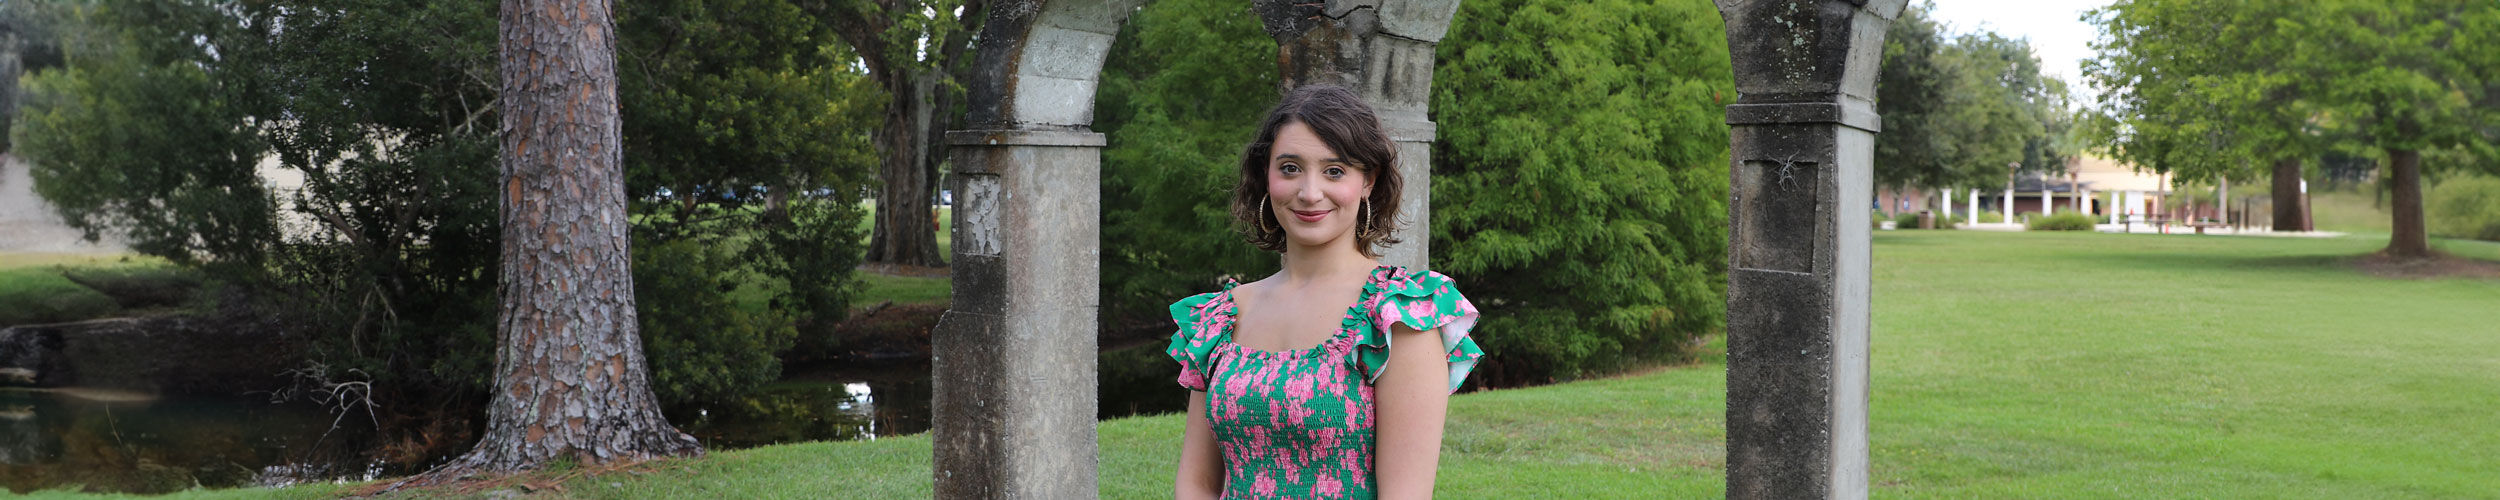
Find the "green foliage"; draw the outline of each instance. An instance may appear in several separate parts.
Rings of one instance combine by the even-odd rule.
[[[79,31],[65,51],[71,66],[38,72],[26,78],[26,101],[13,143],[29,162],[36,192],[52,203],[69,225],[85,231],[90,241],[108,232],[119,233],[136,250],[186,264],[217,263],[244,270],[259,264],[276,238],[271,196],[254,175],[254,162],[266,149],[242,123],[250,111],[244,85],[221,78],[206,66],[213,58],[205,47],[139,43],[147,36],[210,36],[211,46],[233,35],[232,31],[203,21],[217,15],[204,5],[170,4],[116,4],[79,10],[77,16],[89,19],[97,29]]]
[[[1265,111],[1277,101],[1276,44],[1244,4],[1223,0],[1167,0],[1150,4],[1131,15],[1106,62],[1095,117],[1108,142],[1103,155],[1102,200],[1103,276],[1102,288],[1103,320],[1109,326],[1129,320],[1170,322],[1164,306],[1183,296],[1209,291],[1218,276],[1262,276],[1274,270],[1277,257],[1247,244],[1235,231],[1228,200],[1238,178],[1238,158]]]
[[[2430,234],[2445,237],[2500,241],[2500,178],[2488,176],[2464,176],[2450,179],[2440,183],[2427,192],[2426,206]]]
[[[1929,14],[1934,5],[1925,3],[1907,10],[1888,29],[1877,100],[1886,127],[1876,141],[1876,182],[1879,187],[1946,187],[1997,183],[2006,177],[2008,163],[2020,163],[2025,169],[2054,171],[2063,167],[2063,158],[2073,153],[2064,136],[2071,121],[2064,82],[2043,75],[2027,41],[1985,32],[1951,36]]]
[[[2094,230],[2098,221],[2092,215],[2076,212],[2059,212],[2051,216],[2033,218],[2026,225],[2027,230],[2036,231],[2090,231]]]
[[[1508,369],[1527,377],[1570,377],[1613,370],[1635,361],[1659,358],[1723,324],[1727,139],[1722,106],[1734,96],[1722,28],[1708,3],[1678,0],[1663,2],[1468,2],[1439,48],[1432,107],[1440,135],[1433,154],[1433,268],[1460,278],[1462,288],[1486,312],[1480,341]],[[1104,320],[1108,326],[1163,321],[1162,308],[1177,297],[1209,290],[1218,276],[1257,276],[1273,270],[1274,257],[1242,242],[1232,229],[1228,194],[1237,180],[1236,158],[1264,110],[1276,100],[1275,46],[1253,15],[1236,2],[1172,0],[1147,5],[1132,16],[1106,64],[1096,117],[1110,144],[1104,153],[1104,275]]]
[[[713,242],[685,239],[669,241],[635,241],[633,267],[637,310],[654,392],[667,404],[722,401],[777,379],[781,366],[777,354],[792,347],[797,335],[789,319],[774,311],[755,311],[733,306],[730,296],[741,286],[759,286],[730,279],[742,259]]]
[[[376,375],[375,384],[438,394],[474,394],[492,377],[500,235],[498,216],[496,7],[493,3],[396,0],[296,0],[238,3],[193,1],[62,4],[74,22],[58,27],[66,61],[32,74],[18,146],[35,169],[36,188],[82,230],[124,233],[138,251],[207,270],[247,287],[313,339],[314,358]],[[858,258],[861,210],[846,202],[811,202],[820,193],[842,201],[866,190],[875,155],[868,135],[883,96],[851,69],[854,58],[817,17],[781,0],[621,2],[619,56],[627,186],[638,262],[647,248],[672,253],[646,282],[682,290],[697,283],[740,278],[767,292],[763,307],[646,314],[644,327],[669,337],[644,344],[665,369],[662,399],[684,401],[725,397],[777,365],[761,362],[789,345],[787,329],[827,332],[845,311]],[[304,179],[301,189],[272,192],[254,168],[263,162]],[[702,256],[674,245],[705,244]]]
[[[2091,128],[2122,160],[2180,174],[2180,179],[2197,180],[2226,175],[2240,179],[2274,160],[2366,155],[2375,149],[2386,153],[2456,151],[2456,155],[2424,154],[2423,170],[2432,173],[2478,163],[2487,173],[2500,165],[2500,92],[2489,83],[2500,80],[2500,58],[2491,51],[2463,49],[2500,44],[2500,4],[2476,0],[2271,2],[2212,0],[2134,0],[2095,10],[2087,18],[2102,26],[2105,36],[2086,72],[2107,93]]]
[[[1913,211],[1907,211],[1896,214],[1892,219],[1897,229],[1920,229],[1920,213]]]
[[[2273,21],[2292,16],[2309,16],[2297,2],[2242,2],[2218,0],[2139,0],[2119,3],[2093,11],[2086,18],[2101,27],[2104,37],[2093,44],[2100,54],[2086,63],[2085,77],[2105,90],[2084,127],[2086,132],[2111,158],[2192,181],[2220,178],[2263,178],[2274,160],[2304,158],[2328,149],[2328,140],[2317,126],[2316,110],[2287,66],[2280,64],[2283,25]]]
[[[1433,267],[1456,278],[1484,312],[1480,341],[1500,362],[1532,375],[1570,378],[1620,369],[1637,360],[1659,359],[1724,324],[1728,163],[1723,105],[1734,96],[1725,35],[1713,4],[1696,0],[1608,1],[1513,0],[1464,2],[1437,56],[1432,108],[1440,133],[1433,150]]]
[[[863,209],[846,201],[867,191],[879,158],[868,132],[878,125],[886,97],[875,84],[849,67],[854,57],[825,21],[787,0],[725,0],[621,3],[618,23],[623,53],[619,85],[625,125],[627,185],[638,238],[660,241],[700,240],[742,244],[740,265],[718,269],[725,276],[749,276],[751,281],[779,280],[781,286],[763,287],[770,308],[788,317],[811,343],[832,343],[832,327],[844,318],[857,285],[852,271],[860,262]]]

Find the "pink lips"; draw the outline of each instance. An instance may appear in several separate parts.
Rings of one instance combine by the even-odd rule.
[[[1315,223],[1319,221],[1332,211],[1327,211],[1307,212],[1296,210],[1290,210],[1296,215],[1297,219],[1307,223]]]

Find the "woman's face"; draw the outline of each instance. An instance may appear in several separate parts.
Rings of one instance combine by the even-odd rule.
[[[1270,210],[1285,232],[1289,246],[1315,247],[1333,244],[1339,239],[1350,239],[1357,224],[1362,201],[1370,195],[1371,181],[1366,171],[1357,168],[1329,147],[1306,124],[1290,121],[1280,127],[1270,152],[1267,188]]]

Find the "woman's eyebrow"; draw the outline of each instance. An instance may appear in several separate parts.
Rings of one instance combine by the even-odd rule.
[[[1301,160],[1302,158],[1298,155],[1290,153],[1279,153],[1273,159],[1282,160]],[[1332,157],[1321,160],[1322,163],[1346,163],[1342,158]]]

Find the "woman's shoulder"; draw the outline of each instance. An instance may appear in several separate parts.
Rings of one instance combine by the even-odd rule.
[[[1454,278],[1431,270],[1391,265],[1384,265],[1380,269],[1375,280],[1382,292],[1389,295],[1411,297],[1427,297],[1446,294],[1454,296],[1457,292],[1457,282]]]
[[[1189,325],[1204,317],[1223,312],[1230,303],[1231,292],[1241,283],[1227,277],[1222,285],[1222,289],[1186,296],[1169,305],[1168,309],[1173,319],[1184,325]]]

